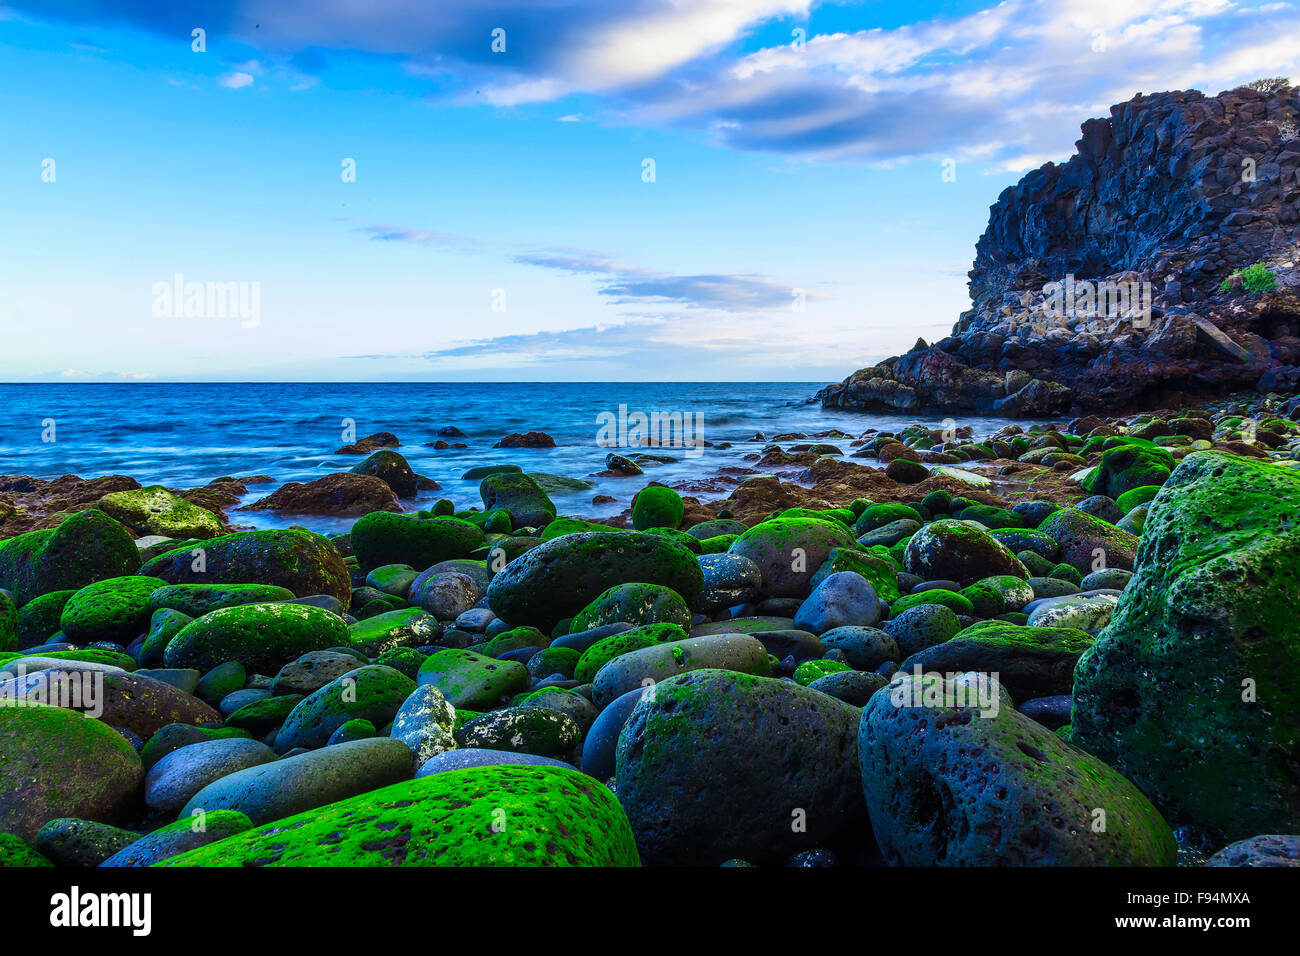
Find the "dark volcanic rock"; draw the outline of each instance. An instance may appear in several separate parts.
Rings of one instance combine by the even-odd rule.
[[[969,286],[973,308],[961,316],[950,336],[931,346],[920,340],[907,354],[860,371],[817,394],[824,407],[887,411],[950,410],[1045,418],[1073,409],[1169,404],[1244,388],[1287,389],[1299,379],[1300,273],[1291,254],[1300,235],[1300,143],[1294,132],[1300,111],[1300,89],[1284,86],[1265,92],[1240,87],[1211,98],[1195,91],[1142,95],[1111,108],[1111,116],[1085,121],[1075,155],[1063,165],[1048,163],[1003,192],[977,245]],[[1250,292],[1233,273],[1260,261],[1276,274],[1275,290]]]
[[[362,515],[377,511],[398,512],[402,510],[392,488],[380,477],[340,471],[306,483],[289,482],[271,494],[239,509],[245,511],[280,511],[299,514],[326,514],[343,516]]]

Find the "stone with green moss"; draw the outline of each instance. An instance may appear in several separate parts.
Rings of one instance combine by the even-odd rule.
[[[17,647],[32,647],[45,643],[59,631],[59,622],[63,608],[77,590],[60,590],[38,596],[20,607],[17,614]]]
[[[720,518],[696,523],[687,529],[688,533],[702,541],[719,536],[737,536],[747,530],[745,525],[741,522],[730,518]]]
[[[728,553],[749,558],[758,566],[762,575],[762,593],[768,597],[806,597],[811,589],[811,579],[835,549],[856,548],[857,544],[852,532],[839,521],[803,517],[799,518],[776,518],[758,524],[748,530],[733,543]]]
[[[160,484],[141,488],[110,493],[99,500],[95,506],[134,531],[137,537],[156,535],[179,539],[207,539],[222,535],[221,522],[217,515],[174,494]]]
[[[652,528],[678,529],[685,515],[684,505],[680,494],[673,489],[657,485],[652,485],[643,489],[634,496],[632,507],[632,519],[633,527],[640,532]]]
[[[43,594],[64,590],[77,590],[95,581],[134,574],[140,569],[140,557],[133,538],[122,525],[101,511],[91,509],[70,516],[55,528],[28,532],[0,541],[0,587],[9,591],[15,603],[21,606]]]
[[[7,651],[18,646],[19,640],[19,618],[18,609],[10,594],[6,591],[0,591],[0,652]]]
[[[864,707],[857,737],[862,788],[877,841],[886,862],[907,866],[1172,866],[1178,850],[1170,827],[1137,787],[1099,760],[1075,748],[994,696],[935,674],[912,675],[905,664],[889,687],[874,694]],[[1096,826],[1099,808],[1105,812],[1105,826]]]
[[[739,534],[722,534],[700,540],[700,554],[718,554],[727,552],[738,538]]]
[[[415,681],[419,669],[427,655],[409,647],[396,647],[383,652],[375,657],[375,663],[394,668]]]
[[[151,594],[149,602],[152,609],[168,608],[196,618],[220,608],[254,604],[293,600],[296,594],[286,588],[274,585],[252,584],[182,584],[161,586]]]
[[[451,771],[404,782],[267,825],[169,860],[167,866],[635,866],[639,863],[636,845],[626,817],[616,798],[602,783],[573,769],[500,765]]]
[[[905,570],[926,580],[953,580],[965,586],[990,576],[1008,575],[1027,579],[1027,571],[1010,549],[986,531],[955,519],[941,519],[926,526],[912,537],[904,549]]]
[[[827,845],[843,834],[868,828],[855,747],[859,708],[793,682],[715,669],[703,669],[662,680],[639,698],[619,736],[616,755],[617,790],[647,864],[715,866],[732,857],[778,863],[795,851]]]
[[[573,617],[570,627],[571,631],[582,631],[613,623],[628,623],[636,626],[650,624],[675,624],[683,628],[690,627],[691,613],[682,597],[670,588],[659,585],[638,583],[628,583],[614,586],[601,593]]]
[[[65,650],[43,651],[39,654],[40,658],[48,660],[65,660],[71,662],[81,662],[118,668],[124,671],[133,671],[137,668],[135,660],[125,653],[99,648],[83,648],[74,650]],[[28,654],[24,651],[18,652],[7,652],[0,654],[0,666],[9,666],[12,662],[23,660]]]
[[[115,853],[139,839],[140,834],[104,823],[72,817],[53,819],[43,826],[32,841],[33,847],[56,866],[73,867],[96,867]]]
[[[1077,508],[1070,507],[1058,510],[1042,523],[1038,530],[1058,542],[1060,561],[1071,566],[1082,574],[1087,574],[1106,566],[1132,570],[1139,540],[1136,536]]]
[[[166,648],[174,637],[186,626],[194,621],[193,617],[178,611],[166,608],[153,611],[139,654],[140,665],[147,667],[160,667],[164,665]]]
[[[573,718],[562,712],[541,707],[509,707],[484,714],[464,724],[455,730],[456,742],[460,747],[499,750],[562,759],[569,758],[582,740],[581,728]]]
[[[721,669],[756,675],[767,675],[770,671],[769,655],[765,645],[753,636],[739,633],[725,633],[686,638],[679,641],[657,644],[616,657],[601,667],[592,680],[592,700],[603,708],[622,695],[637,688],[659,683],[671,677],[699,669]]]
[[[934,588],[903,596],[890,605],[890,619],[896,618],[915,607],[930,604],[942,605],[961,615],[974,616],[975,610],[970,599],[963,594],[944,588]]]
[[[1129,491],[1143,486],[1164,484],[1176,463],[1172,455],[1167,451],[1154,445],[1142,445],[1130,443],[1113,447],[1103,453],[1098,467],[1080,482],[1081,486],[1091,494],[1099,494],[1117,498]]]
[[[140,573],[159,577],[172,584],[251,584],[274,585],[287,589],[298,597],[325,594],[335,597],[346,607],[350,599],[351,585],[348,570],[343,558],[329,539],[310,531],[295,529],[273,529],[229,534],[168,551],[146,562]]]
[[[129,645],[148,628],[151,613],[150,594],[166,583],[152,576],[136,575],[111,578],[90,584],[76,592],[64,606],[60,619],[60,626],[67,640],[80,644],[107,642]]]
[[[53,867],[53,863],[18,836],[7,833],[0,833],[0,868],[14,868]]]
[[[506,653],[532,647],[547,647],[551,639],[536,628],[525,625],[521,625],[495,635],[480,645],[476,646],[475,650],[489,657],[499,657]]]
[[[276,737],[275,748],[281,754],[294,747],[318,748],[324,746],[333,732],[346,721],[353,719],[366,719],[376,726],[383,726],[393,719],[405,700],[416,689],[416,683],[395,669],[381,665],[368,665],[346,673],[317,690],[296,705],[285,720]]]
[[[911,520],[922,524],[926,518],[915,508],[904,503],[884,503],[871,505],[865,508],[855,521],[852,527],[853,534],[859,536],[876,529],[900,520]]]
[[[1159,492],[1161,485],[1143,485],[1123,493],[1115,500],[1119,509],[1123,514],[1127,514],[1140,505],[1146,504],[1153,500]]]
[[[226,726],[248,731],[253,737],[262,738],[272,730],[279,728],[293,710],[305,697],[300,694],[286,694],[268,697],[248,703],[237,709],[226,718]]]
[[[43,825],[54,818],[73,816],[96,820],[110,820],[127,809],[143,779],[142,762],[125,737],[100,720],[87,718],[77,711],[27,702],[22,706],[0,706],[0,830],[31,841]]]
[[[1295,612],[1300,583],[1300,473],[1269,463],[1208,450],[1188,455],[1173,473],[1150,512],[1131,578],[1107,627],[1075,672],[1072,740],[1131,777],[1174,822],[1194,824],[1227,841],[1258,834],[1300,832],[1294,757],[1300,744],[1300,707],[1294,689],[1300,685],[1300,619]]]
[[[658,644],[684,640],[688,635],[681,625],[673,623],[656,623],[615,634],[598,641],[583,652],[575,667],[573,678],[584,683],[590,682],[605,663],[625,654]]]
[[[484,477],[480,483],[479,492],[486,510],[501,509],[508,511],[514,527],[541,527],[556,517],[556,507],[545,491],[533,478],[521,473],[498,473]]]
[[[529,686],[530,676],[525,666],[520,662],[497,660],[468,650],[446,649],[431,654],[423,663],[417,676],[419,685],[433,684],[458,711],[462,707],[478,710],[487,710],[504,697],[517,693]]]
[[[841,661],[824,659],[810,659],[802,662],[796,667],[793,675],[794,681],[802,686],[808,686],[817,680],[830,674],[854,670],[850,665]]]
[[[566,679],[572,678],[581,655],[576,649],[567,647],[547,647],[532,656],[526,665],[531,675],[538,680],[557,674]]]
[[[600,523],[569,517],[558,517],[547,524],[541,536],[543,541],[549,541],[555,538],[567,535],[588,532],[596,532],[605,533],[621,530]]]
[[[421,518],[387,512],[374,512],[361,518],[352,525],[350,535],[353,551],[362,570],[367,572],[381,566],[400,563],[416,568],[425,568],[443,561],[467,556],[484,543],[483,530],[470,522],[448,517]]]
[[[891,561],[871,552],[847,548],[836,548],[831,551],[810,581],[810,586],[815,589],[830,574],[842,571],[853,571],[867,579],[880,599],[887,602],[895,601],[900,597],[897,579],[897,566]]]
[[[689,605],[703,587],[703,575],[695,554],[666,538],[637,532],[606,531],[571,534],[552,539],[516,558],[493,578],[486,597],[494,614],[514,625],[528,624],[548,632],[559,620],[574,615],[608,589],[623,583],[655,584],[672,589]]]
[[[191,724],[173,723],[165,726],[149,737],[141,751],[141,758],[146,771],[168,754],[184,746],[205,741],[232,738],[251,738],[247,730],[230,727],[201,727]]]
[[[244,605],[218,609],[184,626],[166,646],[164,661],[167,667],[189,667],[204,672],[226,661],[239,661],[249,672],[272,674],[304,653],[350,643],[348,627],[340,616],[320,608],[301,604],[276,603]]]
[[[442,633],[442,629],[435,618],[418,607],[407,607],[376,614],[347,627],[347,639],[340,643],[357,650],[368,657],[377,657],[397,648],[422,646],[435,642]]]
[[[1002,685],[1017,701],[1071,692],[1074,669],[1081,655],[1093,644],[1094,637],[1076,628],[1020,626],[1003,621],[989,620],[967,627],[945,642],[921,650],[907,657],[899,666],[899,670],[910,672],[919,666],[923,672],[958,673],[967,671],[996,672]]]
[[[236,811],[216,809],[203,814],[200,826],[197,819],[187,816],[158,828],[127,846],[99,865],[108,868],[150,866],[196,848],[213,844],[249,830],[253,824],[246,814]]]

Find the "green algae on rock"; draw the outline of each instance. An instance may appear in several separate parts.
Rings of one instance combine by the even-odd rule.
[[[346,721],[353,719],[366,719],[377,727],[385,726],[394,718],[404,701],[416,688],[416,683],[395,669],[384,665],[367,665],[348,672],[315,691],[295,706],[276,735],[275,748],[281,754],[296,746],[323,747],[333,732]]]
[[[575,770],[528,766],[486,766],[452,771],[404,782],[272,823],[168,860],[170,866],[637,866],[639,861],[631,829],[619,802],[602,783]]]
[[[484,544],[484,532],[472,523],[449,517],[422,517],[388,512],[373,512],[357,520],[352,526],[349,536],[354,554],[362,571],[368,572],[376,568],[392,564],[406,564],[413,568],[424,568],[451,559],[465,557]]]
[[[241,605],[217,609],[182,627],[165,647],[164,660],[167,667],[189,667],[205,672],[227,661],[239,661],[249,672],[274,674],[283,666],[306,652],[347,644],[349,640],[348,626],[339,616],[323,609],[301,604],[272,603]]]
[[[44,824],[56,818],[73,816],[102,821],[114,819],[134,796],[143,778],[142,762],[125,737],[101,721],[85,717],[76,711],[30,703],[0,706],[0,832],[12,833],[31,841]]]
[[[1072,507],[1057,510],[1041,524],[1038,530],[1057,542],[1061,561],[1083,574],[1110,567],[1132,569],[1138,545],[1138,537],[1101,519]]]
[[[684,505],[680,494],[672,489],[657,485],[651,485],[643,489],[635,495],[632,504],[632,521],[634,529],[638,531],[645,531],[651,528],[677,529],[685,517]]]
[[[582,652],[574,671],[574,678],[585,683],[590,683],[604,664],[622,655],[657,644],[684,640],[689,634],[679,625],[668,623],[658,623],[635,628],[602,638]]]
[[[171,584],[249,584],[276,585],[287,589],[298,597],[326,594],[336,598],[347,608],[351,593],[350,578],[342,557],[329,539],[310,531],[291,529],[275,529],[233,533],[168,551],[146,562],[140,573],[159,577]]]
[[[160,484],[140,488],[110,493],[99,500],[96,507],[136,532],[138,536],[157,535],[179,539],[209,539],[222,534],[221,522],[217,515],[174,494]]]
[[[689,604],[703,587],[703,576],[696,555],[665,537],[637,532],[606,531],[570,534],[551,539],[508,563],[492,580],[487,597],[494,614],[512,624],[529,624],[548,631],[561,620],[577,613],[607,589],[625,583],[655,584],[670,588]]]
[[[691,614],[681,596],[671,589],[660,585],[637,583],[628,583],[614,586],[601,593],[573,617],[570,628],[574,632],[587,630],[612,623],[625,623],[636,625],[670,623],[685,628],[690,626]]]
[[[417,677],[418,684],[435,686],[458,711],[463,707],[480,710],[493,706],[500,699],[526,689],[530,682],[527,667],[516,661],[497,660],[468,650],[446,649],[431,654],[420,667]]]
[[[17,606],[7,591],[0,591],[0,652],[7,651],[17,646],[19,642],[19,615]]]
[[[917,678],[900,672],[888,688],[875,693],[864,707],[858,735],[861,782],[876,839],[887,862],[908,866],[945,865],[1172,866],[1178,851],[1171,829],[1138,788],[1095,757],[1075,748],[1039,724],[997,700],[981,711],[970,689],[934,673]]]
[[[150,595],[149,604],[153,610],[167,608],[197,618],[219,608],[292,600],[297,596],[289,589],[275,585],[257,584],[180,584],[160,587]]]
[[[515,473],[498,473],[484,477],[480,483],[479,492],[486,510],[503,509],[508,512],[514,527],[538,527],[546,524],[557,516],[556,507],[537,481],[525,474]]]
[[[21,838],[13,834],[0,832],[0,869],[9,868],[52,867],[53,863]]]
[[[830,519],[795,517],[773,519],[759,523],[741,534],[729,548],[728,553],[749,558],[758,566],[762,575],[762,591],[766,597],[807,597],[811,579],[836,549],[854,549],[858,544],[849,529],[841,522]]]
[[[140,574],[107,579],[87,585],[76,592],[64,605],[60,618],[60,626],[67,640],[79,644],[110,642],[128,645],[147,629],[150,617],[150,594],[165,583],[160,579]]]
[[[1192,823],[1226,839],[1300,831],[1300,787],[1293,763],[1300,740],[1300,711],[1295,694],[1300,681],[1300,535],[1300,475],[1292,470],[1223,453],[1207,451],[1187,455],[1153,501],[1131,579],[1109,624],[1075,670],[1072,734],[1078,744],[1123,771],[1176,823]]]
[[[103,512],[92,509],[70,516],[57,527],[23,533],[0,542],[0,587],[10,591],[16,604],[20,606],[35,598],[53,591],[76,590],[96,581],[133,574],[140,568],[140,555],[132,537],[122,525]]]
[[[800,849],[824,846],[827,840],[865,820],[856,746],[859,709],[827,695],[790,682],[707,668],[663,680],[639,698],[619,736],[616,755],[618,792],[646,864],[715,865],[736,856],[761,862],[779,860]]]
[[[925,526],[908,541],[904,554],[906,570],[927,580],[953,580],[965,587],[987,577],[1007,575],[1023,579],[1029,576],[1024,566],[1007,547],[986,531],[955,519],[942,519]]]

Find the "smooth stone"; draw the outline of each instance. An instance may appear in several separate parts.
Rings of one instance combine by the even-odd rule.
[[[206,786],[192,797],[180,813],[180,817],[190,817],[195,811],[236,810],[245,813],[256,824],[268,823],[398,782],[412,777],[412,751],[404,742],[387,737],[374,737],[330,746],[245,769],[221,778]]]
[[[184,746],[164,756],[152,766],[145,777],[145,803],[155,810],[176,811],[207,785],[234,772],[273,761],[277,758],[271,748],[256,740],[232,737],[205,741]]]
[[[752,636],[744,634],[717,634],[654,645],[617,657],[603,665],[593,679],[593,699],[601,708],[629,691],[649,683],[660,683],[665,679],[697,669],[718,668],[752,674],[766,674],[768,667],[768,654],[763,644]]]
[[[794,617],[796,627],[819,635],[834,628],[849,626],[873,626],[880,618],[880,601],[870,583],[860,574],[850,571],[832,573],[820,583],[800,606]]]
[[[483,748],[459,748],[441,753],[431,758],[420,767],[415,776],[421,778],[441,773],[478,767],[509,765],[544,766],[573,769],[571,765],[559,760],[532,754]]]
[[[583,744],[581,763],[582,770],[601,780],[608,780],[614,776],[616,767],[616,752],[620,733],[636,704],[650,688],[638,687],[618,697],[603,708],[589,729]]]

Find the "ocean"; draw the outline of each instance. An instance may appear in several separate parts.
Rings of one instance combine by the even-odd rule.
[[[244,505],[290,481],[305,481],[354,466],[362,458],[333,453],[346,442],[345,429],[351,421],[357,439],[381,430],[395,433],[412,468],[442,484],[442,491],[423,493],[408,509],[445,496],[461,508],[481,505],[476,482],[459,477],[475,465],[514,463],[525,470],[593,481],[588,490],[551,494],[562,514],[593,517],[617,514],[628,507],[632,495],[651,479],[667,484],[710,476],[727,467],[753,467],[743,456],[761,451],[765,442],[751,440],[755,434],[808,433],[837,429],[856,436],[867,429],[896,430],[919,418],[829,410],[807,401],[824,383],[703,383],[258,383],[0,384],[0,474],[23,474],[43,478],[121,474],[174,488],[197,487],[221,476],[271,475],[277,483],[255,486]],[[676,416],[696,429],[697,437],[712,443],[732,442],[731,448],[609,448],[597,441],[620,438],[618,421],[637,427],[637,413]],[[355,520],[230,511],[230,519],[241,526],[272,527],[301,523],[319,530],[344,530]],[[595,478],[609,452],[664,454],[677,460],[645,468],[645,477]],[[557,448],[492,448],[505,434],[537,430],[553,436]],[[430,446],[444,425],[462,430],[467,448],[436,450]],[[1006,419],[962,418],[979,435],[998,429]],[[612,503],[591,504],[600,493],[617,499]]]

